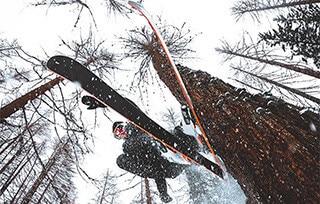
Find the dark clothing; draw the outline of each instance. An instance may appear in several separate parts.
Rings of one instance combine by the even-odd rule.
[[[161,155],[161,150],[165,150],[167,149],[150,136],[133,125],[129,123],[122,125],[123,122],[115,122],[112,127],[112,131],[117,139],[124,139],[123,152],[117,159],[117,165],[121,168],[136,175],[138,175],[144,178],[153,178],[155,181],[160,194],[161,200],[166,203],[170,202],[172,199],[167,192],[167,186],[165,178],[176,178],[186,167],[186,165],[179,164],[170,162]],[[191,153],[198,148],[196,140],[191,136],[186,135],[179,129],[175,129],[175,134],[182,143],[186,144],[185,149],[180,149],[184,152],[189,152]],[[88,109],[94,109],[100,107],[106,107],[91,96],[85,96],[81,98],[83,104],[88,105]],[[130,102],[138,108],[131,100],[127,99]],[[124,128],[124,132],[122,128]]]
[[[151,178],[155,180],[160,196],[161,200],[166,203],[171,201],[172,199],[167,192],[167,186],[165,178],[175,178],[185,169],[187,165],[180,164],[174,163],[169,161],[161,155],[161,150],[165,150],[167,148],[162,147],[160,143],[144,132],[140,130],[131,124],[127,124],[125,128],[127,135],[123,144],[123,153],[117,159],[117,165],[121,168],[136,175],[140,176],[144,178]]]
[[[127,136],[123,144],[123,150],[124,154],[121,154],[117,159],[117,163],[119,167],[134,174],[138,175],[145,178],[151,178],[155,179],[160,178],[176,178],[184,169],[186,165],[179,164],[170,162],[168,160],[161,156],[161,152],[160,150],[159,143],[155,141],[152,137],[130,124],[129,123],[126,127]]]

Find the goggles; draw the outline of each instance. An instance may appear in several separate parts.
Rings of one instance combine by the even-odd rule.
[[[125,129],[124,131],[124,127],[123,124],[120,124],[116,126],[116,129],[115,127],[113,134],[114,132],[114,136],[115,138],[121,140],[119,139],[124,139],[126,136],[127,135]]]

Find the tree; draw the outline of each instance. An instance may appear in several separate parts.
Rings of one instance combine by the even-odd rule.
[[[281,200],[286,201],[315,201],[320,198],[316,191],[319,186],[318,181],[319,177],[313,173],[320,169],[316,161],[319,154],[319,149],[315,138],[320,124],[316,119],[317,115],[312,113],[304,115],[299,115],[299,109],[288,104],[271,107],[267,107],[269,100],[259,96],[254,97],[244,92],[241,97],[235,88],[216,79],[205,73],[199,71],[188,74],[190,70],[184,67],[180,67],[183,78],[199,114],[202,115],[201,121],[215,147],[218,154],[222,156],[229,171],[239,182],[250,201],[260,201],[264,202]],[[172,78],[165,74],[160,76],[167,86],[177,90]],[[164,65],[154,59],[154,66],[160,74],[159,68]],[[271,113],[264,112],[260,113],[258,109],[265,109],[270,108]],[[177,100],[182,95],[176,95]],[[181,93],[175,90],[174,94]],[[297,191],[292,193],[292,188]],[[247,97],[248,101],[242,101]],[[311,181],[307,185],[306,180]]]
[[[119,190],[116,183],[117,177],[117,176],[112,173],[111,170],[107,170],[104,174],[103,178],[98,184],[98,188],[99,190],[97,194],[96,199],[92,199],[97,203],[101,203],[99,204],[107,203],[114,204],[112,203],[117,203],[117,199],[119,196]]]
[[[252,88],[261,92],[271,92],[275,95],[298,103],[310,108],[317,109],[317,104],[319,103],[319,99],[315,96],[319,91],[319,87],[316,82],[320,77],[320,72],[314,70],[309,66],[304,65],[304,63],[300,61],[294,61],[278,54],[272,54],[277,52],[277,50],[269,49],[263,42],[253,43],[252,39],[248,45],[246,37],[242,37],[244,38],[234,46],[224,41],[222,46],[216,49],[217,52],[225,55],[225,61],[231,61],[233,65],[230,66],[235,70],[235,78],[247,87]],[[240,80],[239,73],[243,75],[242,80]],[[304,98],[304,100],[295,100],[300,97]],[[289,91],[285,94],[283,90]],[[309,101],[316,103],[312,105]],[[310,85],[314,81],[314,86]],[[303,82],[308,81],[308,84]]]
[[[2,133],[0,137],[0,157],[1,161],[0,170],[1,181],[0,196],[0,202],[27,203],[31,202],[60,203],[73,203],[75,198],[75,189],[71,181],[75,166],[79,172],[85,173],[80,166],[82,157],[90,151],[88,140],[92,137],[82,119],[82,111],[78,108],[80,92],[76,90],[71,93],[65,93],[62,89],[63,84],[61,78],[52,78],[51,74],[47,72],[43,61],[47,61],[48,56],[43,60],[28,53],[15,41],[11,42],[0,39],[0,63],[2,67],[0,74],[1,78],[0,83],[1,100],[0,119],[0,129]],[[61,46],[65,48],[64,53],[68,52],[77,59],[83,62],[92,69],[102,78],[106,79],[107,75],[117,69],[118,60],[116,55],[109,52],[104,48],[104,41],[96,42],[91,32],[88,37],[70,42],[61,39]],[[76,5],[79,10],[75,26],[79,23],[81,12],[86,9],[90,12],[94,23],[95,21],[88,5],[81,1],[43,1],[34,6],[46,5],[51,6]],[[52,153],[51,158],[46,157]],[[57,142],[57,146],[52,145]]]
[[[103,48],[100,48],[103,43],[103,41],[96,44],[92,36],[91,32],[86,39],[83,39],[79,42],[74,41],[70,43],[68,43],[63,40],[62,39],[62,43],[70,50],[74,52],[77,58],[84,59],[88,59],[84,63],[85,66],[89,66],[92,63],[94,66],[100,77],[104,77],[106,73],[110,73],[110,70],[118,69],[117,55],[113,54],[109,52]],[[11,115],[17,111],[22,109],[27,103],[36,99],[55,86],[63,80],[60,78],[54,78],[48,82],[32,90],[27,93],[4,106],[0,110],[0,119],[3,120]],[[7,48],[2,50],[8,50]],[[17,50],[14,51],[17,52]]]
[[[258,22],[261,16],[260,13],[262,12],[266,12],[272,10],[277,10],[285,8],[314,3],[319,3],[320,1],[318,0],[288,0],[290,1],[275,0],[271,1],[267,0],[268,1],[262,0],[241,0],[237,2],[236,2],[232,8],[231,7],[231,12],[236,18],[238,20],[246,14],[250,14],[252,18],[257,20]]]
[[[137,28],[129,31],[126,37],[119,38],[122,40],[125,47],[128,51],[125,53],[125,57],[130,58],[141,61],[138,71],[135,74],[134,82],[133,86],[142,86],[149,81],[152,80],[156,81],[157,79],[154,74],[153,70],[149,66],[152,58],[154,57],[153,54],[152,49],[158,49],[159,52],[163,52],[159,47],[160,45],[156,38],[155,34],[150,31],[145,25],[143,28]],[[166,44],[169,45],[169,50],[175,60],[181,62],[192,59],[194,51],[190,47],[190,45],[194,40],[197,35],[192,34],[190,30],[186,26],[186,22],[179,27],[167,25],[165,22],[161,22],[160,16],[158,22],[161,34],[164,38],[166,40]]]
[[[32,185],[27,192],[21,201],[22,203],[39,202],[45,197],[47,201],[55,202],[59,201],[63,203],[71,203],[75,198],[75,189],[71,180],[72,176],[69,176],[72,172],[70,168],[72,161],[71,154],[67,151],[70,151],[69,141],[65,137],[59,143],[54,151]],[[50,200],[50,196],[46,196],[39,194],[41,186],[45,181],[49,182],[45,188],[44,191],[45,193],[49,187],[55,189],[50,192],[55,193]],[[62,177],[62,179],[57,179],[57,176]],[[63,167],[68,167],[63,170],[62,172]],[[65,174],[68,176],[61,176]]]
[[[181,65],[177,65],[187,89],[192,99],[197,112],[201,116],[200,120],[209,137],[210,142],[216,150],[217,154],[221,156],[228,170],[238,182],[251,203],[265,202],[316,202],[320,199],[319,191],[319,175],[314,173],[320,170],[320,166],[318,162],[319,150],[317,136],[320,126],[318,114],[310,112],[302,112],[302,109],[287,103],[283,103],[262,95],[252,95],[243,90],[238,89],[202,71],[195,71]],[[166,58],[156,44],[148,44],[139,42],[130,44],[133,49],[144,49],[151,58],[152,65],[161,79],[180,103],[184,105],[185,101],[177,81]]]
[[[316,104],[320,104],[320,99],[317,98],[307,94],[303,92],[293,88],[291,88],[287,86],[281,84],[275,81],[269,79],[265,77],[260,76],[255,74],[241,69],[242,68],[232,67],[236,70],[240,71],[244,73],[252,76],[259,79],[276,86],[281,88],[298,95],[304,97],[304,98],[312,101],[316,103]]]
[[[266,41],[270,46],[275,46],[279,45],[285,51],[288,46],[294,56],[299,55],[304,56],[306,62],[308,57],[312,59],[319,70],[320,68],[319,54],[320,50],[320,33],[319,28],[320,24],[319,20],[320,16],[320,7],[316,4],[310,4],[308,5],[290,9],[290,11],[287,16],[281,15],[274,19],[278,24],[278,30],[272,29],[274,30],[266,32],[258,34],[262,40]]]
[[[232,56],[237,57],[244,58],[264,64],[267,64],[272,66],[276,66],[297,72],[314,77],[320,79],[320,72],[313,69],[309,67],[304,66],[300,65],[302,64],[292,63],[291,64],[284,62],[285,60],[282,56],[283,60],[280,56],[271,55],[272,51],[273,50],[268,50],[257,43],[257,45],[246,45],[244,42],[241,46],[239,42],[238,45],[240,46],[231,47],[227,42],[223,42],[223,46],[220,47],[222,48],[216,48],[215,50],[220,53],[230,56],[231,57],[225,60],[229,60],[234,57]],[[274,59],[277,58],[279,59]]]
[[[48,76],[52,75],[43,68],[42,61],[23,50],[15,43],[9,43],[3,41],[0,53],[5,69],[0,71],[4,80],[0,82],[6,85],[1,87],[1,94],[5,97],[2,101],[5,105],[1,107],[0,112],[1,121],[0,128],[2,133],[0,139],[0,156],[1,160],[0,173],[2,179],[0,197],[1,201],[23,202],[27,203],[31,201],[44,202],[71,202],[75,197],[71,198],[75,193],[73,184],[68,182],[74,173],[75,166],[83,173],[80,164],[81,157],[91,151],[86,143],[91,136],[82,120],[82,114],[78,107],[79,91],[75,90],[71,93],[67,94],[62,91],[60,77],[48,81]],[[91,66],[101,77],[105,78],[105,74],[117,68],[116,55],[107,52],[102,46],[103,42],[96,43],[90,34],[88,38],[81,38],[80,41],[68,42],[62,40],[62,44],[70,50],[79,59],[89,59],[86,65],[92,64]],[[49,154],[53,147],[51,142],[56,141],[62,142],[65,137],[66,142],[59,154],[54,154],[48,161],[45,155]],[[27,90],[26,94],[15,90]],[[68,160],[59,160],[67,157],[73,158]],[[32,71],[26,71],[30,65]],[[66,131],[61,135],[61,128]],[[64,151],[68,145],[68,151]],[[35,86],[31,91],[27,91]]]
[[[6,105],[0,109],[0,118],[3,123],[5,119],[6,118],[8,117],[17,111],[22,109],[28,102],[33,100],[37,98],[44,93],[52,88],[59,83],[62,79],[57,77],[57,78],[54,79],[50,81],[45,84],[38,87],[39,88],[34,89],[26,94],[16,99],[10,103]]]

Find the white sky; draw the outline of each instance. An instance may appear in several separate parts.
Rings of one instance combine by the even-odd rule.
[[[184,64],[192,68],[205,70],[213,75],[226,80],[228,76],[228,70],[220,64],[221,58],[215,53],[214,48],[220,45],[220,40],[238,41],[242,32],[242,26],[248,26],[242,22],[236,24],[234,19],[230,15],[230,8],[234,1],[215,1],[209,0],[195,1],[175,0],[145,0],[144,6],[154,18],[159,15],[168,23],[180,27],[184,21],[194,34],[202,32],[195,40],[195,44],[191,47],[196,51],[197,60]],[[27,7],[28,0],[11,0],[0,2],[0,29],[1,37],[6,37],[10,39],[17,39],[22,46],[33,55],[43,55],[42,49],[52,56],[58,54],[56,50],[60,41],[60,37],[66,40],[78,39],[80,33],[85,37],[88,32],[88,26],[93,26],[92,19],[87,10],[84,9],[80,22],[77,28],[73,28],[78,12],[72,12],[74,6],[56,8],[49,8],[43,7],[35,8],[31,6]],[[103,39],[117,47],[119,43],[115,36],[124,35],[128,30],[140,25],[147,25],[146,21],[143,17],[130,15],[132,19],[121,17],[116,18],[112,17],[108,18],[105,14],[105,7],[96,1],[96,5],[90,4],[93,2],[88,1],[94,15],[97,25],[94,32],[98,32]],[[116,169],[115,158],[121,153],[121,143],[113,140],[105,140],[105,135],[110,128],[104,126],[95,130],[104,134],[97,137],[95,145],[96,154],[91,156],[86,160],[87,170],[90,173],[99,175],[107,168],[112,168]],[[89,184],[81,183],[79,203],[87,203],[86,199],[91,196],[93,192]],[[105,158],[106,154],[115,160],[106,162]],[[229,188],[230,194],[226,191],[225,196],[229,196],[232,192]],[[113,148],[107,148],[112,141]],[[121,52],[119,45],[118,51]],[[94,168],[88,168],[94,166]]]
[[[216,76],[225,78],[225,70],[223,71],[220,64],[221,58],[217,58],[214,48],[220,45],[220,40],[224,39],[233,40],[238,40],[241,34],[243,23],[240,22],[236,24],[234,20],[230,15],[230,7],[234,1],[219,1],[203,0],[196,3],[187,3],[183,0],[176,0],[172,1],[168,0],[145,0],[144,6],[155,19],[159,14],[169,24],[181,26],[183,22],[187,22],[187,26],[191,29],[193,33],[203,33],[196,38],[195,43],[192,48],[197,52],[196,55],[199,59],[190,64],[194,69],[205,69]],[[79,25],[80,28],[73,28],[77,16],[77,12],[73,13],[72,10],[75,6],[68,7],[52,8],[48,9],[44,7],[35,8],[30,6],[26,7],[27,0],[11,0],[0,3],[0,28],[1,36],[7,36],[10,38],[17,38],[22,45],[27,49],[33,50],[35,55],[37,49],[40,53],[42,48],[47,51],[52,51],[53,55],[59,41],[59,37],[64,39],[73,36],[77,38],[81,32],[85,37],[89,29],[85,29],[87,22],[93,23],[88,11],[84,9]],[[120,17],[118,19],[105,17],[106,12],[104,6],[96,5],[92,9],[95,18],[97,22],[97,32],[108,41],[116,36],[121,35],[129,29],[137,25],[142,25],[147,23],[142,17],[137,16],[132,20]]]

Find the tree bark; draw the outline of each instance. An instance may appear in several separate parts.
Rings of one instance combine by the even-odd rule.
[[[320,180],[319,147],[320,115],[310,112],[302,112],[299,108],[269,96],[257,95],[251,95],[242,89],[238,89],[202,71],[197,71],[178,65],[178,68],[198,114],[201,122],[216,153],[221,156],[230,174],[237,180],[247,197],[250,203],[317,203],[320,199]],[[180,103],[185,103],[182,93],[169,64],[161,54],[154,52],[152,60],[154,67],[161,79]]]

